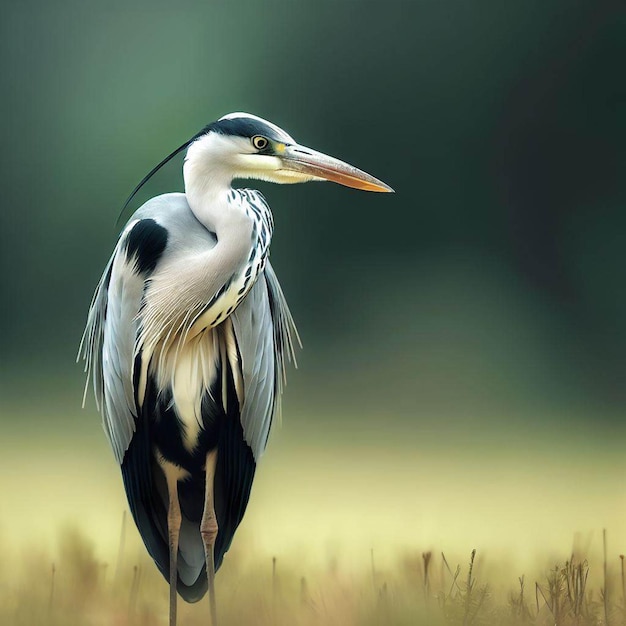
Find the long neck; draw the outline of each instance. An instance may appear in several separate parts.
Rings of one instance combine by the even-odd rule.
[[[229,218],[228,206],[228,196],[231,191],[232,175],[232,169],[219,159],[211,142],[207,140],[199,140],[190,145],[184,162],[183,173],[187,200],[194,215],[206,228],[219,235],[218,230],[225,225]]]
[[[198,326],[213,325],[224,320],[234,309],[249,290],[264,266],[271,238],[273,224],[271,212],[260,193],[246,190],[235,190],[231,187],[233,166],[217,157],[216,142],[199,140],[190,146],[184,166],[185,193],[191,210],[200,223],[208,230],[215,234],[217,241],[216,246],[197,259],[195,280],[189,280],[188,284],[190,291],[193,284],[195,300],[206,302],[206,311],[198,321]]]
[[[253,245],[253,221],[238,205],[232,202],[233,192],[231,185],[232,179],[232,169],[218,159],[214,153],[211,142],[202,140],[193,143],[189,148],[183,169],[186,197],[192,211],[199,222],[216,235],[217,241],[215,256],[219,257],[220,274],[224,275],[235,272],[249,256]],[[213,264],[217,265],[218,259],[212,259]]]

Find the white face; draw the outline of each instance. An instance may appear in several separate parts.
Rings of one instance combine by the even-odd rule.
[[[233,178],[250,178],[285,184],[312,181],[316,177],[285,169],[280,155],[284,152],[286,145],[295,145],[296,141],[281,128],[269,121],[254,115],[242,112],[235,112],[224,116],[218,120],[218,123],[225,120],[241,121],[243,123],[248,123],[259,128],[259,133],[251,137],[223,136],[226,140],[230,140],[231,150],[224,144],[221,148],[225,154],[230,152],[235,173]]]
[[[229,173],[231,179],[258,179],[276,183],[288,184],[311,181],[316,177],[284,168],[284,163],[280,156],[285,150],[286,145],[296,144],[293,138],[278,127],[255,116],[240,114],[231,114],[220,119],[252,119],[260,121],[272,130],[272,137],[262,134],[255,135],[251,137],[223,134],[213,131],[195,141],[189,148],[186,160],[202,161],[212,164],[212,168],[219,169]]]
[[[284,150],[285,143],[279,142],[271,144],[271,154],[262,153],[266,148],[259,150],[249,138],[232,138],[244,141],[238,141],[240,148],[239,153],[234,156],[235,168],[235,178],[246,178],[262,180],[282,184],[291,184],[311,181],[317,179],[313,176],[285,168],[285,164],[279,153]]]

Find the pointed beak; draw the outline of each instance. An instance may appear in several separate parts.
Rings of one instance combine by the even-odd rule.
[[[348,187],[375,192],[395,192],[388,185],[363,171],[332,157],[303,146],[295,144],[295,145],[284,145],[284,151],[279,155],[282,161],[284,169],[296,172],[319,179],[335,182]]]

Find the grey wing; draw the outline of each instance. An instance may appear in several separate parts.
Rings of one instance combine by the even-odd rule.
[[[125,229],[98,285],[91,306],[79,355],[87,361],[88,379],[92,377],[97,404],[103,419],[103,425],[117,460],[121,465],[136,428],[137,409],[133,382],[134,352],[146,275],[137,272],[134,257],[128,257],[126,246],[128,236],[137,222],[149,216],[147,209],[138,211]],[[265,448],[273,417],[279,410],[287,360],[295,361],[293,339],[299,340],[295,326],[276,276],[268,261],[264,271],[239,307],[231,315],[236,339],[242,362],[241,368],[244,385],[244,401],[241,408],[241,421],[246,441],[258,460]],[[171,217],[175,206],[186,207],[176,193],[150,202],[157,207],[167,201],[167,215]],[[183,211],[176,219],[183,219],[188,214]]]
[[[280,409],[280,398],[284,382],[286,360],[295,362],[293,339],[300,340],[282,291],[269,261],[264,271],[239,307],[231,315],[236,339],[241,358],[244,387],[244,401],[241,410],[241,421],[245,438],[253,453],[255,460],[259,459],[266,446],[273,418]]]
[[[135,431],[136,410],[133,380],[134,349],[138,323],[137,318],[141,303],[145,280],[134,271],[132,262],[127,257],[125,250],[126,236],[136,221],[130,223],[122,235],[97,287],[92,301],[79,353],[86,362],[87,379],[85,393],[92,378],[96,402],[102,416],[103,426],[117,460],[121,464]]]

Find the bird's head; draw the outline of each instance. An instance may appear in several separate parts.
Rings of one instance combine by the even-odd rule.
[[[250,114],[238,112],[229,114],[210,124],[190,142],[186,158],[186,167],[217,171],[229,178],[251,178],[284,184],[305,182],[315,180],[329,180],[346,186],[369,191],[384,192],[393,191],[388,185],[368,174],[344,162],[299,144],[286,132],[271,122]]]
[[[120,217],[141,187],[164,165],[183,150],[187,149],[184,170],[186,188],[191,185],[205,189],[213,185],[229,185],[234,178],[260,179],[278,183],[296,183],[317,180],[328,180],[353,188],[379,192],[393,192],[392,188],[370,175],[342,161],[298,144],[289,134],[274,124],[254,115],[239,112],[229,114],[208,125],[170,154],[149,172],[135,188],[125,203]]]

